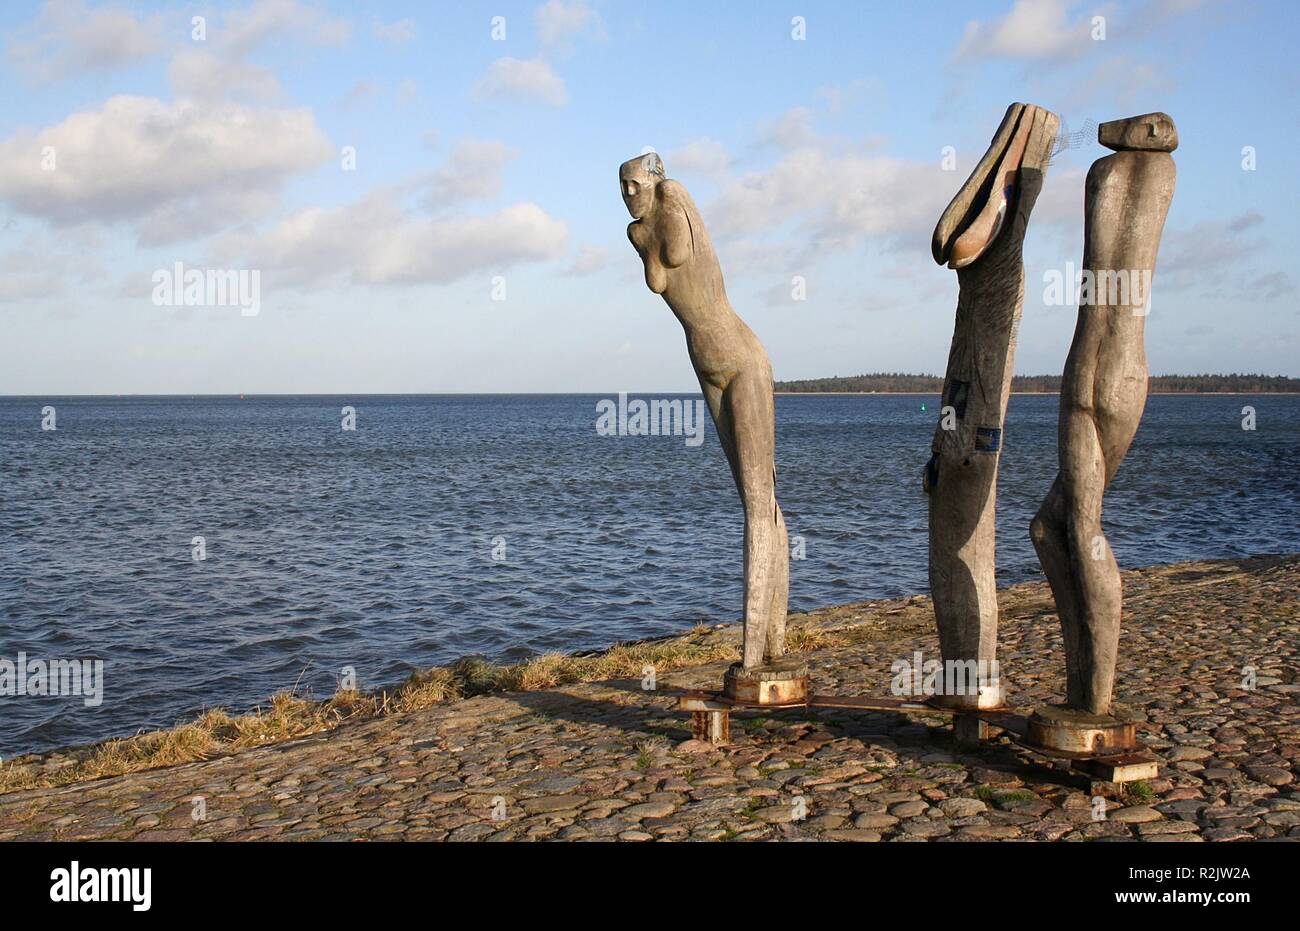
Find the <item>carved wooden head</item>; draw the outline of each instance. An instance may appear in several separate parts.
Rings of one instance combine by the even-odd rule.
[[[653,210],[656,185],[665,178],[662,161],[657,153],[650,152],[624,162],[619,169],[620,186],[623,199],[631,216],[636,219],[642,219]]]

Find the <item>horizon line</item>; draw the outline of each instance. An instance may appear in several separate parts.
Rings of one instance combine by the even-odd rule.
[[[333,397],[521,396],[542,396],[609,395],[607,390],[496,391],[285,391],[235,391],[121,392],[71,393],[55,392],[9,394],[0,393],[0,400],[54,398],[162,398]],[[790,385],[810,382],[865,378],[927,378],[942,382],[945,376],[932,374],[894,373],[879,372],[848,376],[827,376],[774,380],[775,385]],[[1232,372],[1228,373],[1166,373],[1149,375],[1149,380],[1164,378],[1202,379],[1247,378],[1284,379],[1290,381],[1300,381],[1300,376]],[[776,394],[929,394],[942,391],[941,385],[934,390],[893,391],[887,390],[857,391],[793,391],[776,388]],[[634,389],[614,392],[631,395],[703,395],[699,390]],[[1300,392],[1254,391],[1149,392],[1167,394],[1288,394]],[[1061,378],[1061,375],[1041,374],[1017,375],[1013,379]],[[1059,394],[1059,390],[1010,391],[1013,394]]]

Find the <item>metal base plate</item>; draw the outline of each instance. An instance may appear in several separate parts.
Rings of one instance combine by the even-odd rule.
[[[793,660],[784,660],[767,666],[745,669],[739,662],[728,668],[724,677],[724,693],[733,700],[764,706],[776,706],[807,701],[809,680],[807,664]]]
[[[1140,746],[1136,733],[1136,725],[1139,718],[1122,705],[1114,705],[1110,715],[1095,715],[1061,705],[1048,705],[1036,709],[1028,719],[1027,741],[1036,746],[1068,753],[1084,754],[1089,756],[1114,755],[1134,750]]]
[[[988,738],[990,726],[1006,732],[1013,743],[1030,752],[1051,759],[1068,761],[1072,769],[1106,782],[1121,783],[1153,778],[1158,775],[1158,759],[1135,738],[1132,746],[1121,750],[1103,749],[1093,752],[1064,750],[1034,742],[1030,719],[1005,707],[994,709],[955,709],[928,702],[893,697],[808,695],[804,698],[782,702],[763,702],[747,700],[716,691],[688,691],[678,693],[677,710],[690,712],[695,716],[695,737],[717,745],[728,743],[730,712],[739,710],[832,709],[890,713],[934,714],[954,717],[954,731],[959,743],[966,745]]]

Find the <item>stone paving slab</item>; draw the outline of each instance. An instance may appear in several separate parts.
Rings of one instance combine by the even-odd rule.
[[[1300,642],[1300,555],[1156,567],[1125,573],[1126,614],[1116,696],[1148,717],[1140,733],[1163,760],[1159,777],[1130,792],[1095,802],[1093,785],[1041,765],[1005,742],[966,752],[955,747],[943,719],[832,711],[733,714],[731,745],[718,749],[690,739],[689,716],[673,713],[670,694],[642,692],[639,681],[602,682],[532,692],[486,695],[400,716],[375,719],[222,758],[62,787],[0,795],[0,840],[739,840],[914,841],[1019,840],[1193,842],[1257,839],[1300,841],[1300,796],[1295,783],[1300,736],[1296,663]],[[829,608],[809,620],[859,633],[807,654],[816,693],[887,694],[894,660],[939,656],[928,599],[916,597]],[[1022,708],[1060,699],[1064,679],[1059,626],[1045,582],[1002,590],[1001,665],[1010,703]],[[660,689],[718,687],[722,665],[661,675]]]

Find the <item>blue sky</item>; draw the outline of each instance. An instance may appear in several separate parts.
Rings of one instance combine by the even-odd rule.
[[[617,165],[651,145],[698,202],[719,253],[733,304],[764,341],[779,379],[886,371],[943,372],[957,293],[955,274],[929,259],[929,233],[1015,99],[1052,108],[1069,129],[1158,109],[1179,125],[1178,184],[1157,267],[1146,345],[1153,373],[1252,371],[1300,375],[1295,97],[1300,14],[1294,2],[1246,4],[1168,0],[1097,4],[1050,0],[945,4],[616,2],[342,4],[279,0],[234,4],[99,4],[76,2],[4,4],[0,126],[0,394],[695,390],[679,324],[643,284],[617,185]],[[1044,274],[1081,261],[1083,178],[1091,161],[1107,153],[1092,138],[1054,160],[1025,242],[1027,292],[1016,366],[1020,373],[1060,372],[1074,327],[1075,308],[1044,305]],[[260,271],[261,311],[154,305],[152,274],[175,264]],[[792,277],[806,280],[807,300],[791,300]],[[941,167],[945,146],[956,149],[956,170]],[[355,148],[355,170],[343,170],[343,149]],[[1255,170],[1242,170],[1245,146],[1255,151]],[[193,16],[204,17],[204,40],[193,38]],[[505,38],[493,39],[493,17],[504,17]]]

